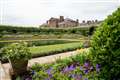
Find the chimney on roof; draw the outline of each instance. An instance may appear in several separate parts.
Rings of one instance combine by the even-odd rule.
[[[64,21],[64,16],[60,16],[60,22]]]
[[[76,19],[76,22],[79,23],[79,21],[80,20]]]
[[[85,20],[83,20],[82,23],[85,23]]]
[[[79,20],[77,18],[76,20],[76,26],[80,25],[79,24]]]
[[[96,18],[95,22],[97,23],[98,21]]]
[[[49,22],[50,21],[46,21],[47,25]]]

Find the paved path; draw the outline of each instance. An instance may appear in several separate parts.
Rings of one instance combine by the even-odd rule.
[[[42,64],[54,62],[58,59],[63,59],[67,57],[69,57],[75,55],[79,53],[78,51],[83,51],[86,49],[81,49],[83,50],[79,50],[67,52],[62,53],[53,55],[42,57],[34,58],[30,60],[29,59],[28,66],[31,66],[37,63]],[[3,63],[3,67],[6,73],[9,73],[10,68],[10,64],[9,63],[5,63],[4,65]],[[7,74],[7,76],[11,76],[9,75]]]
[[[3,66],[0,61],[0,80],[11,80],[10,77],[9,73],[7,73],[3,67]]]
[[[71,52],[67,52],[59,54],[49,56],[37,58],[31,59],[28,64],[28,66],[30,66],[34,64],[38,63],[42,64],[55,62],[57,59],[61,59],[72,56],[73,55],[79,54],[75,51],[69,51]]]

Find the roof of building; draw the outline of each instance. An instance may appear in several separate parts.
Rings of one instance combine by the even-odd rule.
[[[58,24],[63,24],[73,22],[77,22],[69,18],[65,18],[67,19],[63,19],[65,20],[61,22]]]
[[[48,20],[58,20],[60,19],[52,17]]]
[[[65,18],[64,21],[75,21],[69,18]]]

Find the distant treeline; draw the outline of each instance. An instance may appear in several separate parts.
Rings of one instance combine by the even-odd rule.
[[[39,29],[34,27],[20,27],[10,26],[4,25],[0,25],[0,33],[7,34],[11,34],[20,33],[18,34],[23,33],[33,33],[31,32],[35,33],[33,32],[39,32]]]
[[[81,28],[80,27],[78,28],[63,28],[59,29],[55,28],[44,28],[30,27],[16,27],[12,26],[0,25],[0,34],[4,35],[5,34],[76,34],[87,35],[91,35],[96,27],[96,26],[86,27],[82,28],[84,27]]]

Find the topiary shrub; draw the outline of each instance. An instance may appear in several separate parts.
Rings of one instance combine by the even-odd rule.
[[[105,78],[105,80],[119,80],[120,78],[120,8],[118,8],[113,14],[108,16],[97,30],[94,34],[91,41],[91,47],[92,59],[94,63],[97,63],[101,64],[102,69],[101,70],[100,77]]]

